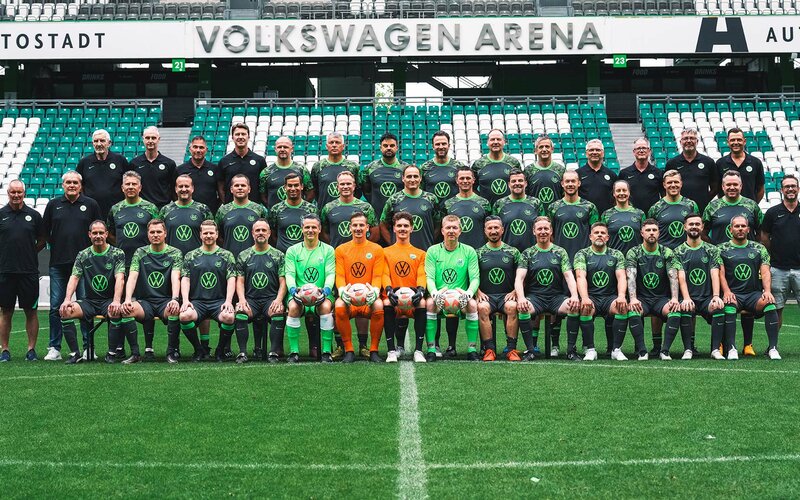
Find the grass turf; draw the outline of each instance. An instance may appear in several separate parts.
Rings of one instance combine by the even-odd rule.
[[[254,497],[388,497],[396,495],[442,497],[678,497],[799,497],[800,422],[800,314],[795,306],[787,307],[780,344],[783,361],[771,362],[762,356],[726,363],[707,359],[708,327],[700,320],[698,339],[703,358],[690,361],[613,363],[607,359],[581,364],[544,360],[528,364],[447,362],[414,366],[418,405],[401,407],[401,393],[409,389],[398,365],[302,365],[164,363],[165,333],[159,324],[156,339],[157,363],[125,366],[97,363],[66,367],[62,363],[24,362],[25,337],[22,312],[15,313],[11,345],[13,361],[0,365],[1,395],[0,472],[5,497],[179,497],[208,498],[232,495]],[[397,443],[415,437],[407,426],[418,414],[423,463],[409,462]],[[427,478],[426,482],[398,491],[398,476],[410,473],[413,479]],[[43,358],[47,343],[47,317],[43,310],[38,351]],[[762,323],[756,323],[755,344],[759,352],[767,345]],[[598,350],[605,347],[602,323],[597,323]],[[679,357],[682,348],[679,338],[672,352]],[[460,352],[465,352],[463,331],[459,333]],[[104,345],[105,335],[98,334],[98,348]]]

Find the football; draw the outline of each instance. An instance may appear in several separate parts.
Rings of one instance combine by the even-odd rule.
[[[442,312],[447,316],[456,316],[467,303],[462,303],[462,293],[455,289],[450,289],[439,294],[437,298],[437,305]]]
[[[408,287],[401,287],[395,291],[395,295],[397,296],[398,300],[397,309],[404,311],[414,310],[414,305],[412,300],[415,293],[415,291]]]
[[[322,290],[314,284],[306,284],[299,288],[296,292],[296,296],[304,306],[314,306],[322,296]]]
[[[367,303],[367,298],[369,290],[366,284],[357,283],[349,286],[349,287],[345,292],[349,299],[351,305],[356,307],[365,306]]]

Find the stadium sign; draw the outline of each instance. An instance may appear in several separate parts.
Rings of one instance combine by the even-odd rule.
[[[5,60],[64,59],[107,59],[112,60],[185,59],[190,60],[227,58],[309,60],[333,57],[369,58],[399,56],[415,58],[465,57],[539,57],[573,55],[682,55],[716,53],[736,54],[783,53],[797,51],[796,35],[800,40],[800,16],[695,17],[457,18],[425,19],[299,20],[112,22],[17,22],[0,24],[0,46]]]

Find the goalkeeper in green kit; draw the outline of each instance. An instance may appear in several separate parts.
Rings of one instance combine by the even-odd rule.
[[[425,260],[425,267],[428,291],[433,300],[428,301],[427,311],[426,339],[428,351],[425,358],[429,362],[436,362],[435,342],[437,313],[442,309],[444,293],[449,290],[459,290],[460,296],[461,312],[466,314],[466,329],[468,344],[468,360],[477,362],[480,358],[477,351],[479,327],[476,301],[474,297],[478,289],[480,273],[476,251],[472,247],[458,242],[461,232],[459,216],[447,215],[442,222],[443,243],[432,246],[428,249]]]

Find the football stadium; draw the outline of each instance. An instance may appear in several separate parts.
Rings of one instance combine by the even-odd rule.
[[[799,3],[789,0],[7,0],[0,7],[0,391],[0,476],[7,498],[89,497],[522,498],[800,497],[800,309],[800,116]]]

